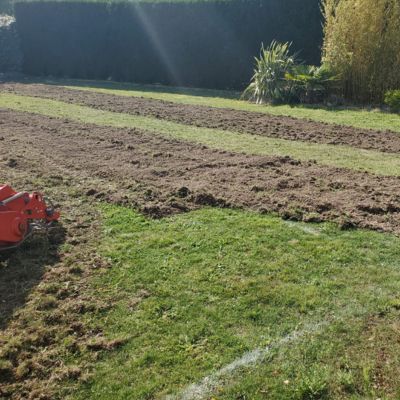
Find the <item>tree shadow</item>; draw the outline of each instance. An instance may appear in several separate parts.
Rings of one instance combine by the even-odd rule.
[[[86,88],[87,87],[102,89],[122,90],[127,91],[131,90],[135,91],[148,92],[179,94],[202,97],[216,97],[228,99],[239,99],[242,92],[235,90],[213,89],[189,87],[180,87],[157,84],[142,84],[130,82],[123,82],[104,80],[92,80],[74,79],[50,77],[36,77],[20,75],[22,76],[7,74],[0,82],[8,83],[37,84],[42,84],[58,86],[69,86]]]
[[[40,283],[46,268],[56,264],[60,260],[59,253],[59,247],[64,243],[66,236],[66,229],[60,224],[56,224],[48,235],[40,235],[32,238],[27,241],[20,247],[13,251],[8,251],[4,253],[0,253],[0,329],[4,329],[14,312],[25,304],[32,289]]]
[[[240,100],[242,91],[236,90],[230,90],[187,87],[179,87],[156,84],[143,84],[103,80],[94,80],[74,79],[51,77],[35,77],[18,74],[14,76],[9,74],[2,79],[6,83],[43,84],[57,86],[69,86],[85,88],[108,89],[115,90],[148,92],[153,93],[162,93],[186,95],[196,97],[212,97],[230,100]],[[365,104],[350,103],[341,105],[329,105],[321,103],[311,104],[277,104],[269,104],[269,106],[276,107],[287,105],[293,108],[315,110],[320,110],[335,113],[350,111],[366,111],[375,112],[378,110],[382,113],[387,114],[391,112],[383,108],[379,104],[366,106]]]

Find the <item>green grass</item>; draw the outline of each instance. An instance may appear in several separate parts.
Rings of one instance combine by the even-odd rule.
[[[238,133],[226,131],[185,125],[155,118],[103,111],[84,106],[64,103],[59,101],[1,93],[0,98],[0,107],[39,114],[106,126],[138,128],[166,137],[194,142],[206,145],[212,148],[258,155],[266,155],[289,156],[301,160],[315,160],[322,164],[370,172],[381,175],[400,176],[400,157],[394,154],[358,149],[353,147],[318,144],[265,137],[256,135]]]
[[[399,389],[397,377],[400,368],[396,360],[400,355],[399,343],[391,331],[391,324],[396,322],[396,310],[399,304],[400,274],[398,263],[400,239],[393,236],[366,231],[341,231],[329,224],[313,225],[285,222],[277,217],[233,210],[206,209],[161,220],[149,220],[131,210],[114,206],[103,206],[104,231],[100,253],[111,260],[113,267],[92,282],[92,289],[98,298],[114,299],[111,311],[88,317],[88,323],[101,326],[108,338],[129,338],[124,347],[111,354],[105,354],[95,366],[94,376],[73,395],[73,399],[162,399],[166,394],[178,394],[189,384],[198,381],[255,348],[273,345],[264,362],[241,369],[232,376],[228,373],[218,385],[218,399],[294,399],[355,398],[377,398]],[[322,323],[321,327],[291,343],[279,343],[289,333]],[[374,377],[381,373],[391,379],[390,388],[381,389]],[[372,321],[378,314],[380,319],[375,337],[365,326],[365,321]],[[376,355],[384,347],[386,354],[386,365],[376,365]],[[376,336],[386,332],[384,339]]]
[[[239,100],[240,94],[236,92],[184,88],[173,88],[158,86],[126,84],[97,81],[57,81],[53,83],[63,84],[72,89],[86,90],[123,96],[151,98],[185,104],[199,105],[265,113],[275,115],[288,116],[292,117],[356,127],[365,129],[386,130],[400,132],[400,115],[396,114],[383,112],[379,110],[369,110],[361,108],[331,108],[319,106],[295,106],[281,105],[277,106],[267,105],[258,105]]]

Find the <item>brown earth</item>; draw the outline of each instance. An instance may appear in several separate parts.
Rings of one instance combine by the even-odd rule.
[[[8,84],[0,84],[0,91],[12,92],[17,94],[48,98],[70,103],[84,105],[99,109],[122,113],[154,117],[180,123],[204,127],[262,135],[292,140],[339,145],[347,145],[359,148],[395,153],[400,153],[400,134],[395,132],[361,129],[281,116],[274,116],[262,113],[180,104],[158,100],[141,98],[119,96],[86,91],[79,91],[51,85],[10,83]]]
[[[36,174],[53,172],[86,185],[87,194],[96,198],[130,205],[152,216],[161,216],[194,209],[203,206],[227,206],[256,210],[262,212],[276,212],[288,219],[310,221],[336,221],[344,227],[355,226],[400,234],[400,177],[382,177],[338,168],[321,166],[311,162],[300,162],[290,158],[264,157],[230,153],[223,151],[212,150],[204,146],[167,139],[133,129],[120,129],[75,123],[68,121],[6,110],[0,110],[0,131],[1,149],[11,149],[6,157],[0,158],[3,168],[28,170],[31,160],[36,160]]]

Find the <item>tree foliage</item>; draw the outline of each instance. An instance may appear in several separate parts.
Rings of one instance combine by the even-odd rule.
[[[382,101],[387,90],[400,88],[400,0],[323,0],[322,7],[325,19],[323,54],[323,62],[328,64],[341,76],[343,84],[343,90],[345,97],[358,101],[367,102]]]

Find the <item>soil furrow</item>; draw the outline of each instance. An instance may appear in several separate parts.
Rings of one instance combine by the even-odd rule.
[[[105,94],[81,90],[75,90],[56,86],[36,84],[19,84],[9,83],[0,85],[0,91],[10,92],[18,94],[53,99],[75,104],[80,104],[103,110],[152,117],[190,125],[261,135],[291,140],[336,145],[346,145],[358,148],[394,153],[400,153],[400,134],[393,132],[361,129],[281,116],[276,116],[260,113],[200,106],[180,104],[158,100]]]
[[[262,157],[212,150],[204,146],[167,139],[134,129],[121,129],[74,123],[70,121],[50,118],[44,116],[0,110],[0,145],[12,150],[14,161],[10,163],[10,155],[0,160],[3,168],[21,168],[32,156],[36,158],[44,153],[42,167],[45,172],[56,166],[64,168],[73,178],[89,182],[87,194],[105,200],[127,204],[135,207],[147,214],[158,217],[206,206],[237,207],[255,210],[261,212],[276,212],[287,219],[309,221],[335,221],[347,228],[356,226],[400,234],[400,177],[379,177],[365,173],[318,165],[312,162],[300,162],[290,158]]]

